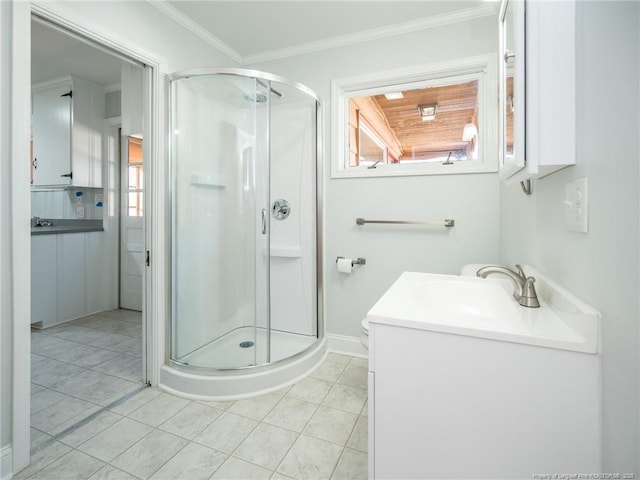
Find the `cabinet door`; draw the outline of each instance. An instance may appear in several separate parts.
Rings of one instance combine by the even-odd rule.
[[[71,144],[72,98],[68,94],[71,89],[70,85],[62,85],[35,91],[33,95],[33,112],[32,119],[34,156],[33,185],[71,185],[71,178],[63,176],[71,173]]]
[[[60,322],[71,320],[84,316],[86,313],[85,296],[86,289],[85,274],[85,237],[83,233],[58,234],[58,262],[57,266],[58,274],[58,301],[60,317]]]
[[[39,323],[43,328],[57,323],[57,276],[56,259],[57,255],[56,240],[56,235],[31,236],[31,323]]]

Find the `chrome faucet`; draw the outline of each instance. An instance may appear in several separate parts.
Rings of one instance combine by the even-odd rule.
[[[491,274],[497,273],[505,275],[511,280],[514,286],[514,291],[513,295],[520,305],[527,307],[535,308],[540,306],[534,286],[535,281],[535,277],[527,277],[520,265],[516,265],[517,273],[507,268],[498,266],[487,266],[480,269],[475,274],[481,278],[485,278]]]

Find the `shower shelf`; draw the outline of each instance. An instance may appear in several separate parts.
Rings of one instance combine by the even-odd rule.
[[[190,179],[190,184],[193,186],[203,187],[222,188],[226,188],[226,183],[225,179],[215,175],[195,174],[191,174]]]

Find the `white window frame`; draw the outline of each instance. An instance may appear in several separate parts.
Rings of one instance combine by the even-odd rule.
[[[494,173],[498,171],[498,145],[497,60],[495,55],[483,55],[442,62],[331,80],[331,127],[332,149],[331,178],[350,178],[481,173]],[[375,169],[369,169],[365,166],[348,167],[348,102],[350,98],[375,95],[393,91],[439,86],[478,79],[478,138],[479,146],[478,159],[456,162],[451,165],[444,165],[440,163],[392,164],[378,164]]]

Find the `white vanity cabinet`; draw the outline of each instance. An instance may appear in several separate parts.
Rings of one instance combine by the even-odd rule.
[[[503,0],[500,16],[500,116],[501,173],[503,177],[521,180],[543,177],[558,170],[576,163],[576,103],[575,0],[559,2],[545,2],[526,0]]]
[[[525,271],[535,277],[541,304],[540,308],[525,308],[512,299],[512,286],[509,281],[409,272],[404,272],[367,314],[369,325],[369,479],[532,479],[537,475],[601,472],[601,386],[599,344],[599,313],[545,277],[531,266],[525,266]]]
[[[600,425],[598,368],[596,355],[419,330],[370,323],[369,432],[370,478],[381,479],[482,479],[531,479],[535,473],[600,472]]]
[[[102,187],[102,136],[105,111],[105,91],[100,86],[78,78],[64,77],[32,86],[32,126],[33,148],[32,170],[34,186],[69,186]]]

